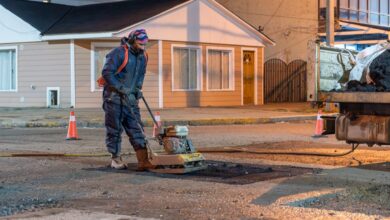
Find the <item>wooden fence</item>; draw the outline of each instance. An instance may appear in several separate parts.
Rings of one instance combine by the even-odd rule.
[[[306,102],[306,89],[307,63],[302,60],[295,60],[288,64],[283,61],[279,59],[271,59],[267,61],[266,60],[264,68],[265,68],[264,85],[265,103],[290,102]]]

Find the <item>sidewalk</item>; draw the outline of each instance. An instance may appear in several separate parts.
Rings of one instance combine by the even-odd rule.
[[[255,124],[270,123],[288,121],[315,120],[316,118],[317,110],[311,107],[309,103],[282,103],[278,104],[269,104],[261,106],[229,107],[211,107],[189,108],[161,109],[160,111],[161,119],[165,125],[179,124],[184,125],[218,125],[241,124]],[[70,109],[27,108],[0,108],[0,128],[25,127],[66,127],[68,124]],[[75,109],[75,113],[78,127],[104,127],[104,113],[101,109],[96,108],[92,109]],[[141,113],[144,122],[146,126],[152,126],[152,120],[145,108]]]

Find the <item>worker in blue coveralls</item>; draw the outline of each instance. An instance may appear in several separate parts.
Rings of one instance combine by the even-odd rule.
[[[106,146],[108,151],[111,155],[111,167],[117,169],[127,169],[127,164],[123,162],[120,155],[121,151],[121,135],[124,130],[128,136],[129,140],[135,151],[138,162],[138,171],[143,171],[154,168],[148,158],[147,146],[143,126],[141,119],[139,105],[139,99],[143,97],[142,88],[146,71],[147,59],[147,55],[145,50],[148,39],[147,32],[143,29],[139,29],[131,32],[128,36],[121,39],[121,46],[114,49],[106,56],[106,60],[102,72],[102,76],[106,82],[103,92],[103,107],[105,114],[106,140]],[[121,65],[127,65],[119,72],[117,72]],[[126,58],[125,54],[127,50],[128,62],[124,64]]]

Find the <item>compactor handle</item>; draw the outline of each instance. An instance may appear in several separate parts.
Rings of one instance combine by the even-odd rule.
[[[160,127],[157,122],[148,104],[145,98],[144,97],[143,95],[142,97],[141,97],[146,106],[149,113],[152,118],[155,125],[155,126],[159,128]]]

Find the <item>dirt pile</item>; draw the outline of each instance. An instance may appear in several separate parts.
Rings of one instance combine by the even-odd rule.
[[[390,50],[387,50],[384,52],[375,59],[373,61],[370,66],[370,71],[369,75],[372,80],[374,83],[377,89],[377,91],[390,91]]]
[[[368,78],[373,82],[364,83],[360,83],[362,82],[354,80],[348,82],[347,85],[346,91],[372,92],[390,92],[390,50],[387,50],[373,60],[369,67],[370,73]]]

